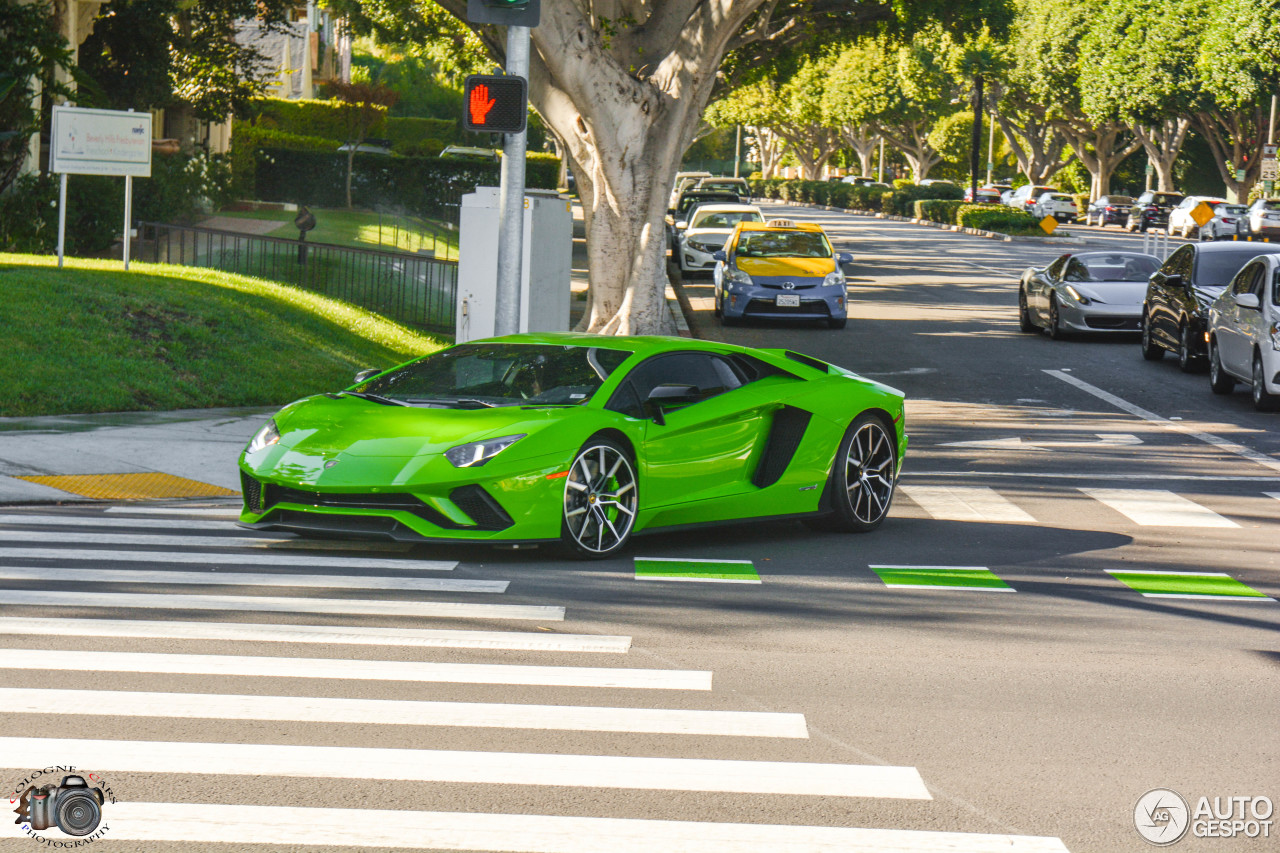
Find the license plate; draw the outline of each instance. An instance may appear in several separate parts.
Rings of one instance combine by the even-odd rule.
[[[797,294],[784,294],[776,296],[776,307],[800,307],[800,296]]]

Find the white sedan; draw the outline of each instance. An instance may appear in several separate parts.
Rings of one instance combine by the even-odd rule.
[[[1064,193],[1050,192],[1044,192],[1036,201],[1031,211],[1033,216],[1038,220],[1051,216],[1061,222],[1067,222],[1074,221],[1079,212],[1076,204],[1072,196]]]
[[[1202,202],[1216,211],[1217,207],[1227,204],[1224,198],[1201,196],[1187,196],[1175,207],[1170,212],[1166,228],[1168,235],[1172,236],[1178,233],[1185,239],[1198,232],[1199,226],[1192,217],[1192,213]]]
[[[692,212],[690,221],[676,223],[679,244],[675,255],[683,274],[713,270],[716,264],[713,254],[721,250],[739,222],[764,222],[763,217],[759,208],[754,205],[711,203],[697,206]]]
[[[1211,389],[1218,394],[1229,394],[1238,381],[1251,386],[1253,405],[1260,411],[1275,411],[1280,408],[1280,246],[1260,246],[1259,250],[1271,250],[1249,261],[1209,307],[1209,356]]]
[[[1259,198],[1249,209],[1248,217],[1251,233],[1262,236],[1280,236],[1280,198]]]

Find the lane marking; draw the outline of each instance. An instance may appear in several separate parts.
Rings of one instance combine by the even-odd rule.
[[[870,569],[877,574],[886,586],[893,589],[956,590],[994,592],[1017,592],[1012,587],[985,567],[944,566],[870,565]]]
[[[431,592],[488,593],[505,593],[509,582],[505,581],[444,579],[395,576],[331,575],[297,575],[285,573],[260,573],[99,569],[0,566],[0,579],[39,581],[195,585],[230,585],[346,589],[390,590]]]
[[[931,796],[915,767],[734,760],[315,746],[0,737],[0,762],[23,768],[47,765],[49,755],[75,756],[75,763],[98,771],[280,777],[297,777],[548,786],[931,800]]]
[[[961,487],[917,486],[900,486],[903,492],[933,518],[941,520],[992,522],[1035,522],[1034,518],[989,487]]]
[[[358,570],[452,571],[457,565],[456,561],[443,561],[383,558],[370,558],[354,556],[334,557],[255,552],[249,554],[232,552],[198,553],[187,551],[135,551],[104,549],[61,549],[0,547],[0,558],[27,559],[90,560],[96,562],[135,562],[198,563],[212,565],[260,565],[339,568]]]
[[[952,442],[942,443],[939,447],[956,447],[980,449],[1021,450],[1041,451],[1053,448],[1095,448],[1130,446],[1144,444],[1143,440],[1132,434],[1096,433],[1098,441],[1060,440],[1026,440],[1020,437]]]
[[[1280,471],[1280,460],[1212,434],[1198,430],[1184,423],[1170,420],[1129,402],[1104,390],[1060,370],[1045,370],[1046,373],[1078,388],[1120,409],[1145,420],[1179,432],[1273,470]]]
[[[624,654],[630,650],[631,637],[625,636],[403,628],[360,626],[164,621],[101,619],[2,617],[0,621],[0,634],[45,636],[56,635],[125,638],[213,640],[217,641],[329,644],[572,652]]]
[[[993,478],[1002,477],[1025,478],[1093,480],[1108,480],[1214,482],[1280,482],[1280,477],[1266,476],[1231,476],[1142,473],[1125,474],[1121,473],[1084,473],[1038,472],[976,471],[904,471],[899,476],[906,477],[970,478]],[[1277,493],[1267,493],[1274,497]]]
[[[1199,504],[1172,492],[1160,490],[1080,488],[1081,492],[1120,513],[1138,525],[1147,526],[1194,528],[1238,528],[1236,523]]]
[[[72,651],[23,649],[21,654],[0,655],[0,669],[41,670],[299,678],[440,683],[710,691],[712,680],[711,671],[668,670],[493,664],[470,664],[343,659]],[[0,762],[7,757],[0,750]]]
[[[803,739],[808,737],[804,714],[582,706],[543,705],[276,696],[15,688],[0,688],[0,713],[57,714],[195,719],[260,720],[324,723],[429,726],[672,734]]]
[[[1275,600],[1224,573],[1177,572],[1113,570],[1107,569],[1107,573],[1121,583],[1146,597],[1244,601],[1273,601]]]
[[[32,531],[0,528],[0,542],[44,542],[56,544],[67,543],[101,545],[139,545],[188,548],[229,548],[324,550],[387,550],[406,551],[413,547],[412,543],[366,543],[356,540],[310,540],[306,539],[233,536],[178,536],[168,535],[55,530],[51,531]]]
[[[761,580],[750,560],[728,560],[652,557],[636,557],[634,561],[635,580],[648,580],[706,582],[750,584],[760,584]]]
[[[169,507],[119,506],[106,508],[105,513],[149,515],[183,515],[216,516],[234,520],[238,520],[240,516],[240,510],[236,507],[193,507],[187,508]]]
[[[239,611],[430,617],[435,618],[538,620],[545,621],[564,621],[564,607],[532,605],[509,605],[442,602],[286,597],[256,597],[231,595],[118,593],[27,590],[5,590],[3,594],[6,605],[27,605],[65,607],[89,607],[125,610],[133,608],[150,609]]]
[[[135,519],[116,516],[94,515],[56,515],[28,513],[13,513],[0,515],[0,523],[13,525],[66,526],[78,527],[83,526],[118,527],[145,529],[163,529],[206,530],[224,532],[238,532],[242,530],[233,524],[223,521],[202,519],[142,518]]]
[[[167,841],[188,844],[227,844],[243,849],[250,838],[253,844],[298,845],[300,839],[322,839],[326,845],[370,848],[470,850],[501,853],[653,853],[658,850],[691,853],[755,853],[765,850],[792,853],[833,853],[838,850],[865,853],[986,853],[1069,853],[1060,838],[953,832],[819,826],[703,822],[513,814],[438,812],[182,803],[119,802],[109,806],[110,831],[106,837],[129,841]],[[3,820],[5,836],[20,837],[21,828]]]

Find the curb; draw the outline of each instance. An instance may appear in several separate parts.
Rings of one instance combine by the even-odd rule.
[[[1081,237],[1059,237],[1013,236],[985,230],[959,226],[874,211],[842,208],[799,202],[766,199],[762,201],[798,207],[864,216],[890,221],[907,223],[1007,242],[1024,242],[1044,244],[1059,244],[1086,245],[1087,241]]]
[[[665,297],[667,307],[678,335],[684,337],[695,337],[691,331],[690,326],[681,301],[678,297],[673,284],[668,276],[668,282],[665,289]]]

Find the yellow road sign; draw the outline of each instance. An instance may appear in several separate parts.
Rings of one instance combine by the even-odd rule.
[[[1213,218],[1214,213],[1212,207],[1205,202],[1201,202],[1191,211],[1190,215],[1193,220],[1198,226],[1202,227]]]
[[[1039,226],[1046,234],[1051,235],[1058,226],[1058,223],[1055,217],[1051,216],[1046,216],[1038,223]]]

